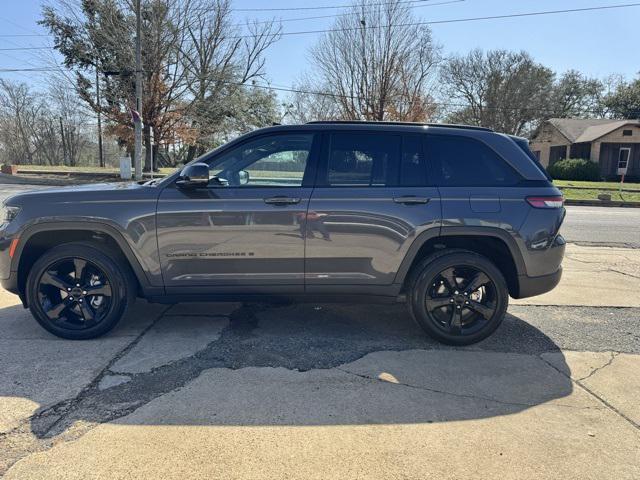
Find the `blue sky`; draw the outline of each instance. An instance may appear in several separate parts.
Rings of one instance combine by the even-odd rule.
[[[434,37],[444,48],[445,53],[463,53],[475,47],[486,49],[502,48],[529,51],[536,60],[558,71],[577,69],[591,76],[603,77],[615,73],[631,78],[640,70],[640,7],[611,10],[437,25],[432,26]],[[466,0],[455,3],[429,6],[430,1],[412,8],[415,14],[421,21],[431,21],[461,18],[631,3],[635,0]],[[0,0],[0,49],[49,45],[48,37],[6,36],[1,35],[26,35],[44,32],[36,23],[40,16],[41,0]],[[308,48],[318,40],[318,34],[285,36],[267,53],[267,79],[275,85],[290,86],[308,66]],[[351,0],[234,0],[234,8],[283,8],[348,4]],[[38,51],[0,51],[0,68],[29,68],[44,65]],[[344,10],[324,10],[269,12],[237,12],[238,19],[253,18],[262,20],[274,17],[285,19],[334,14]],[[317,30],[332,27],[332,18],[284,22],[283,31]],[[3,78],[11,78],[37,84],[43,81],[41,74],[28,73],[18,74],[0,73]],[[446,0],[430,0],[435,4]]]

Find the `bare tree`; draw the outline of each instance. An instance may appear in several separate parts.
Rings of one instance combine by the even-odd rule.
[[[189,148],[188,160],[216,142],[216,136],[226,134],[229,122],[242,131],[249,126],[241,124],[247,109],[239,107],[253,102],[245,97],[250,94],[267,102],[267,106],[274,104],[273,96],[265,96],[255,89],[248,89],[244,86],[264,77],[264,52],[279,38],[280,26],[273,22],[255,22],[247,25],[248,33],[242,34],[238,25],[233,23],[231,0],[193,0],[191,7],[196,13],[185,26],[186,40],[179,46],[189,94],[189,101],[186,108],[197,134],[197,141]]]
[[[318,114],[329,113],[347,119],[424,121],[433,115],[435,107],[431,95],[435,70],[440,58],[440,48],[434,43],[429,27],[425,25],[415,25],[416,20],[409,6],[404,2],[397,0],[386,2],[365,0],[354,3],[352,8],[337,19],[333,27],[311,51],[311,61],[315,69],[313,73],[317,80],[311,83],[303,82],[321,95],[308,94],[309,98],[303,98],[303,92],[294,96],[294,104],[307,108],[309,104],[321,103],[314,108]],[[335,109],[328,107],[328,99],[333,98]],[[302,112],[294,115],[307,115]]]
[[[47,93],[33,90],[25,84],[0,80],[0,157],[3,162],[14,164],[39,164],[58,165],[62,164],[75,165],[80,163],[81,158],[86,157],[86,148],[89,142],[89,137],[85,124],[86,118],[77,107],[78,98],[63,85],[53,85]],[[66,150],[66,159],[62,152]]]
[[[454,55],[446,61],[441,71],[441,79],[449,102],[458,102],[465,106],[455,109],[449,116],[450,121],[490,127],[502,132],[519,135],[524,133],[532,123],[549,113],[548,101],[553,92],[554,73],[549,69],[537,63],[525,52],[510,52],[505,50],[483,51],[477,49],[464,56]]]

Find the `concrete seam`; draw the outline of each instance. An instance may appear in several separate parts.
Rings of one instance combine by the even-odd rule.
[[[606,407],[626,421],[631,425],[640,431],[640,424],[639,424],[619,410],[599,395],[592,390],[586,386],[580,381],[572,379],[571,376],[562,371],[549,362],[548,362],[540,355],[541,360],[569,379],[573,383],[574,383],[596,399]]]

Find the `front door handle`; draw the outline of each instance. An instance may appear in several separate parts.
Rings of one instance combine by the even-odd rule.
[[[426,204],[431,200],[425,197],[407,196],[402,196],[400,197],[394,197],[393,200],[396,203],[408,205]]]
[[[264,201],[266,204],[275,205],[291,205],[300,203],[301,199],[300,198],[281,196],[273,196],[275,197],[265,198]]]

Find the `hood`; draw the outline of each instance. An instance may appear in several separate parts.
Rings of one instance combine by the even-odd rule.
[[[142,198],[156,198],[160,190],[154,185],[143,185],[133,182],[114,182],[110,183],[87,184],[47,188],[27,191],[13,196],[7,199],[5,203],[9,205],[19,205],[23,203],[43,202],[66,203],[87,200],[93,201],[124,200],[138,200]]]

